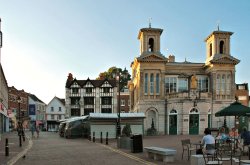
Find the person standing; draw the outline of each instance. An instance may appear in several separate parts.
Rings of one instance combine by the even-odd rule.
[[[250,145],[250,130],[249,132],[245,126],[243,129],[243,132],[241,133],[241,137],[243,140],[243,145]]]
[[[31,124],[31,130],[32,138],[34,138],[35,127],[34,124]]]

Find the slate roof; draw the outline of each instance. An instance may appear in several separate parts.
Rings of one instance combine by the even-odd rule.
[[[38,98],[33,94],[29,94],[29,95],[33,100],[37,102],[43,103],[46,104]]]
[[[112,87],[116,87],[117,83],[116,85],[116,80],[112,79],[95,80],[90,80],[89,78],[86,80],[77,80],[75,77],[75,79],[71,81],[67,80],[66,84],[66,88],[70,88],[70,86],[74,83],[72,82],[77,82],[79,86],[83,87],[87,82],[91,82],[91,84],[95,87],[99,87],[106,81],[108,81],[111,85]]]

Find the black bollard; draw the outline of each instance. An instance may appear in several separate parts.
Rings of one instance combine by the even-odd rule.
[[[23,142],[25,142],[25,135],[24,130],[22,130],[22,134]]]
[[[100,134],[100,142],[103,143],[102,135],[102,131]]]
[[[108,145],[108,132],[106,132],[106,145]]]
[[[8,138],[6,138],[5,149],[5,156],[9,156],[9,151]]]
[[[93,132],[93,142],[95,142],[95,132]]]

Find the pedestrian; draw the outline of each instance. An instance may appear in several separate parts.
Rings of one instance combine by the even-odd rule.
[[[248,131],[246,127],[243,127],[243,132],[241,134],[241,138],[243,141],[243,146],[242,147],[244,153],[244,149],[246,145],[247,146],[250,145],[250,131]]]
[[[32,138],[34,138],[35,127],[34,124],[31,124],[31,130]]]
[[[205,152],[207,154],[214,154],[215,150],[215,139],[211,134],[211,130],[209,128],[205,128],[204,133],[205,134],[202,139],[201,144],[202,142],[202,148],[197,150],[197,153],[195,154],[203,154]]]
[[[36,126],[36,128],[37,138],[39,138],[39,126]]]

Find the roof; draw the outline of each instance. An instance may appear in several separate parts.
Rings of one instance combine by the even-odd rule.
[[[38,98],[33,94],[29,94],[29,97],[32,97],[30,98],[37,102],[43,103],[46,104]]]
[[[66,122],[69,122],[79,120],[83,120],[88,118],[88,116],[78,116],[80,117],[76,116],[78,117],[73,117],[66,120]]]
[[[139,39],[142,32],[159,32],[161,35],[163,31],[163,29],[157,28],[143,28],[141,29],[140,30],[138,35],[138,39]]]
[[[116,113],[90,113],[89,116],[91,118],[104,118],[108,119],[113,118],[111,119],[116,119],[118,118],[118,114]],[[121,118],[145,118],[145,114],[143,113],[120,113]]]
[[[233,33],[234,32],[222,31],[218,30],[220,31],[214,31],[207,37],[206,37],[204,41],[206,42],[212,35],[221,34],[230,35],[230,37]]]
[[[68,88],[74,83],[72,82],[77,82],[79,86],[83,87],[87,82],[91,82],[91,84],[95,87],[99,87],[106,81],[108,81],[111,85],[111,86],[115,87],[116,85],[116,80],[112,79],[95,80],[90,80],[89,78],[86,80],[79,80],[75,79],[71,81],[69,80],[67,80],[66,84],[66,88]]]
[[[65,99],[59,98],[55,96],[64,106],[65,104]]]

